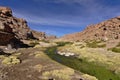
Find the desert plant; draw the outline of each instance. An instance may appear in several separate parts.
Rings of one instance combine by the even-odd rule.
[[[10,65],[15,64],[21,63],[20,62],[20,60],[15,56],[8,56],[10,57],[5,57],[2,62],[4,64]]]
[[[51,43],[47,40],[43,40],[45,39],[41,40],[40,41],[40,42]]]
[[[112,51],[114,52],[119,53],[120,53],[120,48],[116,47],[112,47],[114,48],[107,49]]]
[[[39,41],[34,41],[30,42],[29,46],[35,47],[34,46],[40,43],[39,42]]]
[[[71,42],[55,42],[59,45],[57,46],[65,46],[67,44],[74,44]]]
[[[71,77],[70,76],[74,74],[74,70],[70,68],[66,68],[64,69],[56,70],[48,71],[44,72],[43,75],[43,76],[47,77],[51,77],[51,76],[55,78],[55,79],[62,80],[72,80],[70,79]]]
[[[86,42],[87,47],[94,48],[101,48],[106,47],[106,44],[98,44],[102,42],[100,41],[92,41],[90,42]]]

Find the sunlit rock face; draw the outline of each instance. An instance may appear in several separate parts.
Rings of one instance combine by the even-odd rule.
[[[26,20],[14,17],[12,14],[12,10],[10,8],[6,7],[0,7],[0,45],[6,45],[10,43],[12,43],[10,42],[16,39],[20,40],[21,39],[26,39],[34,37],[33,36],[31,31],[27,24]]]
[[[79,40],[77,41],[88,40],[102,40],[106,41],[113,40],[119,40],[120,38],[120,17],[119,16],[114,18],[113,18],[102,22],[97,24],[87,26],[87,27],[84,31],[76,33],[66,35],[61,38],[61,39],[66,40],[70,40],[75,41]]]
[[[10,8],[6,7],[1,7],[0,5],[0,16],[3,17],[12,17],[12,10]]]

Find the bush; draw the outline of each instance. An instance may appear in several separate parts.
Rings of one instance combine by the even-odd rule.
[[[67,44],[74,44],[71,42],[55,42],[59,45],[57,46],[65,46]]]
[[[51,77],[51,76],[55,78],[57,80],[72,80],[70,79],[71,77],[70,76],[74,74],[74,70],[70,68],[66,68],[64,69],[57,70],[47,71],[42,74],[42,75],[46,77]]]
[[[86,42],[87,44],[86,43],[87,47],[94,48],[101,48],[106,47],[106,44],[98,44],[102,42],[101,41],[93,41],[89,42]]]
[[[10,65],[15,64],[21,63],[20,62],[20,60],[15,56],[8,56],[10,57],[5,57],[2,62],[4,64]]]
[[[35,47],[34,46],[40,43],[39,42],[39,41],[34,41],[30,43],[29,46]]]
[[[41,42],[50,43],[48,40],[40,40]]]
[[[114,51],[112,52],[120,53],[120,48],[116,47],[108,49],[109,50]]]

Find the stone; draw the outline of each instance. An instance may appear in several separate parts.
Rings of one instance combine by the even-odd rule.
[[[10,8],[6,7],[0,7],[0,16],[3,17],[7,17],[7,16],[11,17],[12,15],[12,10]]]
[[[32,33],[33,35],[36,39],[41,40],[46,39],[46,35],[45,32],[40,32],[32,30]]]

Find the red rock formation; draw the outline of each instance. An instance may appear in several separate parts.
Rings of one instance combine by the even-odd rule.
[[[40,39],[44,39],[46,37],[44,32],[40,32],[32,31],[28,26],[26,20],[19,18],[14,17],[12,14],[12,10],[10,8],[6,7],[0,7],[0,45],[4,45],[2,44],[6,45],[10,43],[11,43],[12,40],[15,44],[17,39],[18,40],[32,39],[30,38],[34,39],[36,38]],[[35,38],[34,37],[35,35]]]
[[[76,33],[66,35],[61,38],[61,39],[66,40],[78,41],[76,40],[80,41],[85,40],[106,40],[104,41],[109,40],[111,40],[120,39],[120,17],[116,17],[109,20],[107,20],[95,25],[91,25],[87,27],[84,31]]]
[[[12,10],[10,8],[6,7],[0,7],[0,45],[6,45],[10,43],[11,43],[12,39],[13,40],[19,39],[18,40],[22,39],[26,39],[30,38],[30,34],[31,36],[31,38],[32,36],[33,38],[32,33],[30,29],[27,25],[27,23],[24,19],[20,19],[13,16],[12,15]]]

